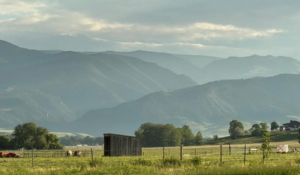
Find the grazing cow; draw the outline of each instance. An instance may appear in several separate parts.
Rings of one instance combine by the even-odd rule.
[[[81,151],[75,151],[73,156],[75,156],[80,157],[81,153]]]
[[[19,158],[19,155],[15,153],[11,152],[0,152],[0,157],[14,158]]]
[[[72,156],[72,151],[70,150],[69,149],[66,153],[66,155],[67,157]]]

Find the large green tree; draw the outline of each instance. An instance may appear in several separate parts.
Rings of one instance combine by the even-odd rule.
[[[194,137],[195,137],[190,128],[188,125],[185,125],[181,128],[180,129],[182,135],[181,140],[181,145],[182,143],[185,147],[186,146],[194,145],[194,140],[195,142]]]
[[[45,135],[45,137],[47,145],[47,149],[62,149],[63,147],[63,146],[61,143],[60,145],[59,138],[54,134],[49,133]]]
[[[263,122],[259,124],[263,130],[268,130],[269,127],[267,123]]]
[[[13,146],[18,149],[22,148],[29,149],[35,148],[36,149],[45,149],[49,148],[50,145],[51,149],[53,145],[59,145],[59,139],[53,135],[48,133],[47,129],[43,127],[36,126],[36,124],[32,122],[28,122],[30,123],[25,123],[21,125],[16,126],[14,130],[12,136],[13,136],[12,143],[13,141]],[[60,148],[62,147],[58,147],[56,148]]]
[[[0,135],[0,149],[3,150],[10,149],[11,145],[10,138],[8,136]]]
[[[271,124],[271,130],[275,130],[279,128],[279,126],[277,122],[275,121],[274,120]]]
[[[201,145],[202,144],[204,140],[201,132],[200,131],[198,132],[197,133],[195,137],[195,144],[197,145]]]
[[[257,124],[253,124],[249,131],[250,131],[252,136],[262,136],[265,131],[267,131],[267,130],[269,126],[268,127],[267,123],[261,123]]]
[[[244,127],[242,123],[240,121],[236,120],[232,120],[229,124],[230,124],[229,131],[230,137],[234,139],[239,136],[243,135],[244,133]]]
[[[140,138],[141,138],[142,142],[142,145],[146,147],[166,146],[175,146],[180,145],[181,141],[181,134],[180,130],[173,125],[171,124],[164,124],[166,125],[160,124],[156,124],[148,122],[143,124],[135,131],[135,135]]]

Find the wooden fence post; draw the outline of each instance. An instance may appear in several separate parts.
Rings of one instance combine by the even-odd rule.
[[[33,147],[32,150],[32,168],[34,164],[33,163]]]
[[[220,145],[220,164],[222,164],[222,145]]]
[[[93,151],[91,147],[91,157],[93,163]]]
[[[265,153],[264,152],[265,150],[263,148],[263,164],[265,160]]]
[[[197,151],[195,147],[195,157],[197,155]]]
[[[182,145],[180,145],[180,160],[182,160]]]
[[[245,166],[246,158],[246,146],[245,144],[244,151],[244,164]]]
[[[163,160],[165,156],[165,147],[163,145]]]
[[[229,141],[229,155],[231,155],[231,143]]]

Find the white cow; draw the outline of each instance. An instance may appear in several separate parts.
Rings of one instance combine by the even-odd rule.
[[[72,156],[72,151],[70,150],[69,149],[66,153],[66,155],[67,157]]]

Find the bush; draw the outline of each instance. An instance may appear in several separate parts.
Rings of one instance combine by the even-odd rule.
[[[180,166],[181,164],[181,160],[178,159],[173,157],[169,157],[164,159],[163,160],[163,165],[166,166]]]
[[[190,158],[190,162],[195,166],[199,165],[203,162],[202,161],[201,157],[195,156],[191,159]]]

